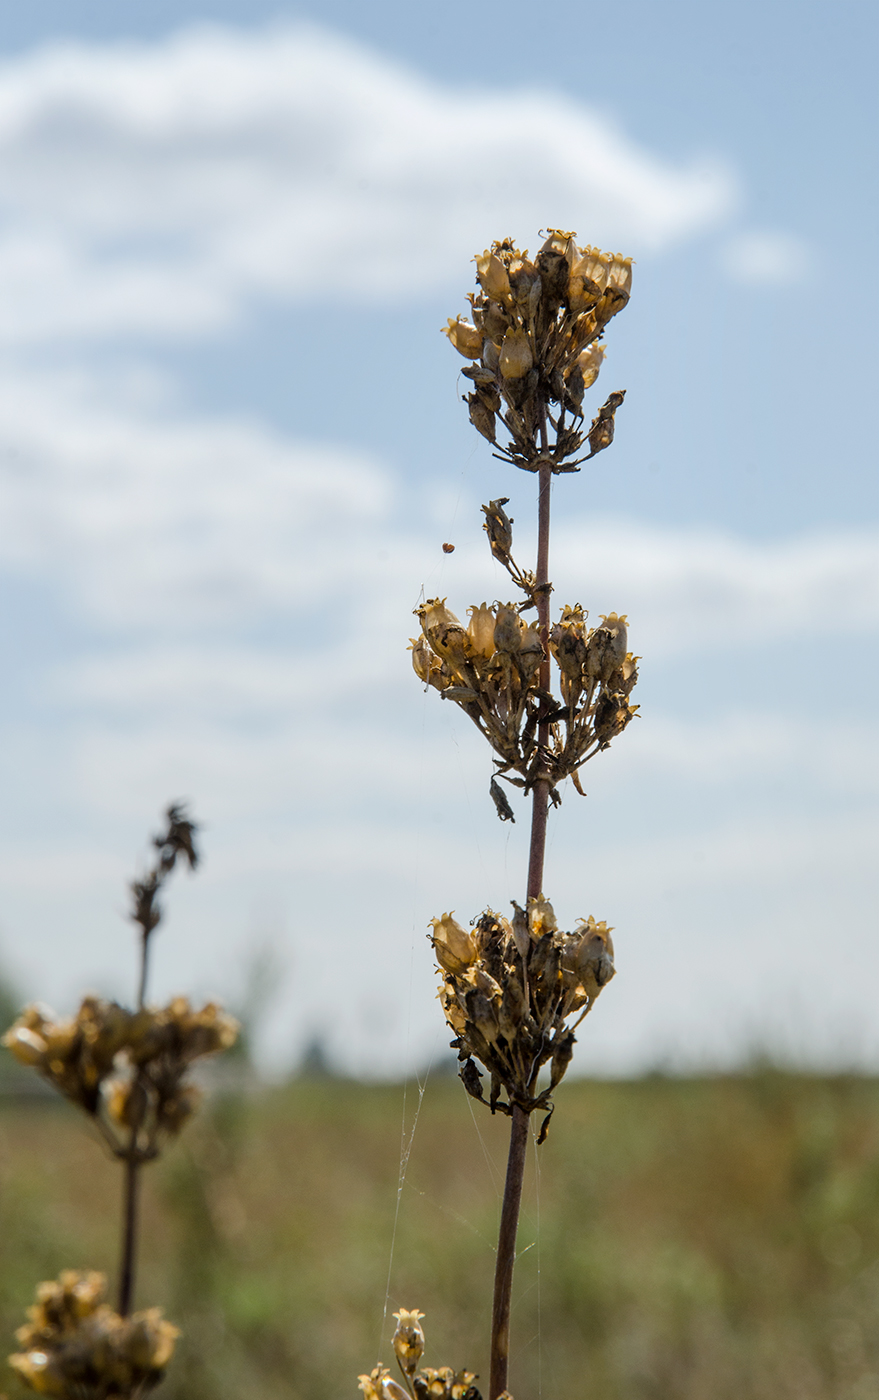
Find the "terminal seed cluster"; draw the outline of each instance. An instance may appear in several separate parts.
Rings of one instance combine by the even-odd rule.
[[[623,403],[624,390],[611,395],[585,434],[582,429],[584,392],[597,378],[605,352],[601,341],[606,325],[629,302],[633,259],[587,246],[579,249],[573,233],[552,229],[533,262],[508,239],[498,241],[475,259],[479,291],[470,295],[473,320],[450,319],[445,332],[453,346],[472,363],[463,372],[475,387],[466,397],[473,426],[493,444],[497,443],[498,419],[510,434],[509,444],[495,455],[525,470],[536,471],[549,464],[554,472],[577,471],[579,463],[607,447],[613,439],[615,410]],[[545,414],[555,436],[549,442],[543,429]],[[577,456],[588,440],[589,452],[582,458]]]

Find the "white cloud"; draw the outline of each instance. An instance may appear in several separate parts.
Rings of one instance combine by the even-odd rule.
[[[209,26],[186,30],[155,44],[67,44],[8,60],[0,66],[0,184],[5,227],[0,243],[0,290],[5,338],[25,342],[61,335],[202,332],[235,316],[248,298],[260,295],[355,301],[413,296],[452,281],[490,234],[531,241],[548,221],[579,229],[584,238],[641,253],[682,240],[726,215],[734,199],[732,178],[718,167],[676,168],[633,142],[610,123],[570,100],[548,92],[442,86],[328,30],[301,25],[245,32]]]
[[[469,527],[451,558],[437,565],[437,525],[428,518],[400,525],[393,517],[394,482],[384,467],[362,453],[292,440],[254,420],[197,414],[154,401],[149,384],[128,397],[107,392],[102,377],[24,371],[9,366],[0,408],[0,567],[44,581],[96,624],[165,636],[205,624],[249,624],[272,612],[306,619],[344,598],[343,626],[352,638],[362,617],[370,616],[373,635],[386,639],[409,626],[419,584],[448,595],[462,617],[467,604],[510,592],[507,577],[491,559],[481,530]],[[674,529],[625,520],[599,519],[565,511],[554,532],[553,569],[559,602],[580,600],[596,615],[613,610],[630,614],[631,642],[640,654],[704,654],[735,646],[746,656],[808,634],[830,648],[834,637],[879,626],[879,538],[874,528],[825,530],[790,539],[747,541],[709,528]],[[293,683],[284,667],[264,662],[265,695],[287,693]],[[207,676],[219,664],[197,648],[178,673],[201,686],[193,668],[202,654]],[[172,670],[165,658],[149,681],[151,695]]]
[[[8,369],[0,412],[0,556],[8,566],[31,576],[49,573],[98,621],[168,629],[278,606],[306,608],[316,595],[333,588],[337,559],[316,538],[316,524],[333,533],[339,554],[357,549],[356,541],[388,507],[388,483],[384,472],[370,459],[317,444],[294,444],[257,422],[156,412],[117,400],[110,408],[100,401],[100,383],[81,376],[22,374]]]
[[[749,284],[784,284],[800,282],[809,270],[812,259],[809,249],[801,240],[785,232],[756,230],[743,233],[728,241],[721,249],[720,260],[723,268],[732,279]]]

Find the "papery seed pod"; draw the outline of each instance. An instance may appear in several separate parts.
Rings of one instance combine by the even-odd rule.
[[[526,320],[530,320],[533,316],[536,304],[539,299],[541,280],[537,269],[526,255],[512,258],[509,267],[509,277],[513,299],[520,312],[524,313]]]
[[[489,792],[494,804],[500,821],[510,821],[515,824],[515,815],[506,795],[494,775],[490,782]]]
[[[496,650],[508,655],[515,655],[520,650],[523,628],[518,613],[512,605],[498,604],[497,608],[494,632],[494,641]]]
[[[578,415],[582,416],[582,403],[586,387],[583,373],[580,365],[576,363],[569,371],[564,383],[567,396],[568,407],[572,406]]]
[[[384,1378],[381,1384],[381,1390],[382,1400],[410,1400],[409,1393],[395,1381],[389,1378]]]
[[[148,1097],[143,1085],[137,1080],[115,1080],[104,1086],[107,1103],[107,1111],[111,1120],[118,1125],[136,1129],[143,1121],[148,1108]]]
[[[614,391],[602,406],[592,423],[588,436],[590,447],[590,456],[594,456],[599,452],[607,448],[613,441],[615,429],[615,411],[623,402],[625,395],[625,391]]]
[[[416,639],[410,639],[410,650],[412,654],[412,663],[414,671],[420,680],[426,684],[429,683],[431,666],[436,660],[427,642],[426,637],[422,636]]]
[[[466,658],[465,631],[458,619],[445,605],[445,599],[429,599],[415,611],[421,621],[424,634],[434,652],[455,667],[460,667]]]
[[[506,380],[518,380],[528,375],[534,363],[533,355],[527,332],[523,329],[511,329],[506,333],[501,347],[499,361],[500,372]]]
[[[572,266],[579,260],[580,252],[575,241],[576,236],[575,232],[564,231],[557,229],[547,229],[547,237],[540,250],[541,253],[551,251],[559,253],[565,257],[568,264]]]
[[[572,268],[569,277],[567,296],[566,300],[569,310],[575,314],[582,314],[596,306],[602,296],[602,288],[589,276],[583,271],[582,262]]]
[[[500,1031],[496,1009],[491,999],[483,993],[474,988],[465,993],[465,1001],[468,1020],[472,1023],[489,1045],[494,1045],[499,1037]]]
[[[573,269],[574,274],[592,283],[600,295],[607,286],[609,269],[613,261],[612,255],[603,253],[598,249],[587,245],[582,250],[582,256]]]
[[[482,1082],[482,1075],[472,1057],[467,1057],[461,1065],[459,1071],[459,1076],[468,1094],[479,1101],[484,1101]]]
[[[430,935],[437,959],[444,971],[454,975],[461,974],[476,960],[477,954],[476,942],[472,932],[461,927],[453,917],[452,913],[446,913],[441,918],[429,920],[434,932]]]
[[[576,965],[580,980],[590,1000],[594,1000],[615,974],[613,943],[611,937],[611,928],[603,921],[597,923],[590,915],[587,920],[579,920],[578,927],[581,931],[581,939],[577,954]]]
[[[170,1095],[161,1099],[157,1111],[157,1125],[160,1131],[176,1137],[187,1121],[197,1110],[204,1095],[198,1086],[191,1084],[185,1084]]]
[[[624,309],[628,302],[629,298],[628,294],[619,287],[608,285],[595,310],[595,314],[599,324],[604,328],[614,316]]]
[[[618,253],[614,253],[608,267],[607,286],[624,293],[627,301],[631,292],[633,259]]]
[[[486,404],[478,392],[466,395],[466,401],[468,405],[470,421],[479,433],[490,442],[496,442],[496,426],[495,413]]]
[[[46,1057],[47,1043],[37,1032],[17,1023],[4,1034],[0,1043],[10,1050],[15,1059],[22,1065],[37,1068],[41,1067]]]
[[[640,658],[635,657],[630,653],[626,653],[624,660],[619,668],[613,672],[608,681],[609,689],[628,697],[638,678],[637,662]]]
[[[517,665],[524,685],[528,685],[539,669],[545,655],[538,622],[534,622],[523,629],[521,633],[520,645],[517,660]]]
[[[511,292],[509,278],[506,267],[494,251],[485,250],[482,255],[477,255],[475,259],[478,279],[485,293],[493,300],[499,302],[509,297]]]
[[[508,498],[497,498],[481,508],[486,517],[483,528],[488,533],[492,555],[505,565],[509,560],[512,543],[512,518],[508,517],[502,507],[508,503]]]
[[[424,1350],[425,1340],[420,1321],[424,1314],[417,1309],[411,1310],[401,1309],[394,1314],[398,1324],[392,1340],[394,1351],[404,1375],[411,1378],[414,1374]]]
[[[603,692],[596,705],[593,720],[593,725],[596,738],[605,744],[622,732],[634,716],[639,707],[628,703],[625,696],[618,693],[614,694]]]
[[[552,904],[542,894],[537,898],[530,898],[527,903],[527,909],[530,933],[532,938],[536,940],[549,932],[556,932],[558,927]]]
[[[601,624],[591,632],[586,643],[585,671],[589,678],[608,681],[616,669],[624,663],[627,653],[627,615],[618,616],[615,612],[608,615],[602,615]]]
[[[537,255],[536,266],[542,279],[543,287],[542,295],[545,304],[554,311],[567,296],[570,273],[578,250],[574,242],[574,235],[555,230],[549,230],[549,236]]]
[[[579,683],[586,659],[585,618],[582,608],[578,606],[574,608],[565,608],[558,623],[554,624],[550,632],[550,647],[562,673],[570,682]]]
[[[514,916],[511,922],[511,929],[513,940],[523,962],[527,965],[527,960],[530,952],[531,940],[530,926],[525,912],[514,899],[511,903],[514,909]]]
[[[466,1013],[458,1001],[454,986],[450,977],[448,982],[444,981],[437,995],[446,1020],[457,1036],[461,1036],[466,1032],[467,1026]]]
[[[511,323],[508,313],[500,302],[490,300],[482,312],[482,322],[484,333],[495,345],[500,345]]]
[[[526,1012],[525,1000],[523,987],[517,976],[509,976],[505,982],[502,999],[498,1012],[498,1016],[501,1033],[510,1044],[514,1043]]]
[[[577,362],[583,377],[584,389],[590,388],[597,378],[606,354],[605,346],[598,343],[592,343],[579,356]]]
[[[363,1394],[365,1400],[384,1400],[382,1389],[384,1380],[390,1380],[390,1374],[387,1368],[382,1366],[376,1366],[370,1374],[363,1374],[358,1377],[358,1386]]]
[[[555,1042],[551,1066],[550,1089],[554,1089],[562,1079],[572,1059],[575,1040],[573,1032],[569,1030]]]
[[[472,360],[478,359],[482,352],[483,333],[460,316],[456,319],[449,318],[447,327],[442,328],[442,333],[446,335],[453,346],[463,357]]]
[[[481,365],[472,365],[462,369],[462,374],[476,384],[480,389],[484,390],[495,385],[496,375],[495,371],[490,370]],[[500,396],[497,394],[497,405],[500,406]]]
[[[491,339],[487,338],[483,341],[482,358],[482,362],[483,366],[496,376],[500,373],[500,354],[499,345],[496,345]]]

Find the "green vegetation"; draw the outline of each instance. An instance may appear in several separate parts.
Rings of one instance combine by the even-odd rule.
[[[510,1381],[515,1396],[601,1400],[875,1400],[879,1395],[879,1081],[856,1077],[812,1078],[766,1070],[736,1078],[569,1083],[539,1160],[539,1197],[533,1170],[523,1206],[514,1306],[516,1338]],[[318,1078],[244,1098],[218,1098],[162,1163],[145,1170],[142,1299],[161,1305],[185,1332],[161,1393],[169,1400],[352,1400],[363,1361],[390,1360],[391,1311],[402,1306],[424,1310],[428,1365],[450,1353],[471,1357],[482,1372],[508,1127],[471,1109],[457,1082],[440,1076],[429,1081],[401,1198],[388,1317],[381,1316],[393,1230],[401,1145],[402,1089]],[[10,1344],[38,1280],[67,1267],[117,1268],[119,1170],[96,1150],[77,1113],[62,1102],[0,1100],[0,1329]],[[411,1085],[407,1095],[408,1129],[419,1097]],[[20,1393],[11,1374],[1,1382],[11,1400]]]

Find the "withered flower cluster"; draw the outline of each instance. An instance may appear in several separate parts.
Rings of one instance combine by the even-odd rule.
[[[163,1139],[177,1134],[199,1104],[200,1090],[185,1078],[194,1061],[230,1047],[237,1037],[238,1023],[213,1002],[195,1010],[184,996],[175,998],[164,1008],[142,1007],[131,1012],[118,1004],[90,996],[84,999],[75,1018],[55,1020],[51,1012],[37,1005],[28,1006],[1,1040],[21,1063],[35,1068],[53,1087],[93,1118],[116,1155],[126,1160],[149,1161],[157,1155]]]
[[[576,1028],[614,974],[613,945],[607,924],[591,917],[579,921],[573,933],[559,931],[551,903],[542,896],[528,901],[527,912],[515,902],[512,922],[488,909],[466,930],[449,913],[433,921],[432,943],[443,975],[439,998],[448,1023],[456,1035],[451,1045],[458,1050],[462,1081],[471,1096],[486,1102],[477,1059],[490,1075],[489,1108],[510,1114],[515,1104],[527,1113],[545,1108],[552,1112],[551,1097],[571,1061]],[[539,1088],[541,1069],[549,1064],[549,1081]],[[544,1120],[539,1142],[544,1138],[548,1119]]]
[[[154,1308],[123,1318],[105,1302],[106,1279],[102,1273],[66,1270],[56,1280],[38,1285],[35,1304],[28,1309],[29,1322],[15,1333],[23,1351],[10,1356],[9,1363],[18,1376],[32,1391],[64,1400],[109,1400],[114,1397],[142,1396],[159,1384],[173,1352],[179,1330],[163,1319],[159,1309]]]
[[[638,709],[628,700],[637,679],[637,658],[627,650],[627,618],[613,613],[601,616],[598,626],[588,628],[585,610],[578,604],[564,607],[548,635],[549,651],[559,670],[560,700],[541,683],[540,667],[546,656],[538,621],[528,622],[520,615],[534,606],[537,589],[531,574],[518,568],[511,554],[513,521],[504,513],[505,497],[483,508],[492,552],[527,596],[523,602],[472,605],[466,628],[440,598],[429,599],[415,610],[422,625],[422,636],[411,640],[413,667],[419,678],[466,712],[497,754],[497,775],[528,793],[536,781],[547,781],[552,799],[558,802],[557,785],[569,775],[580,792],[578,769],[622,732]],[[491,790],[502,820],[513,817],[501,790],[495,781]],[[542,743],[540,726],[549,725]]]
[[[359,1387],[365,1400],[482,1400],[481,1394],[475,1385],[476,1375],[466,1370],[456,1371],[450,1367],[418,1369],[425,1343],[421,1320],[424,1315],[418,1310],[402,1309],[394,1315],[398,1323],[393,1339],[393,1346],[406,1386],[406,1390],[392,1379],[388,1368],[378,1365],[370,1373],[359,1376]],[[512,1400],[506,1392],[497,1400]]]
[[[533,262],[507,238],[476,257],[479,292],[470,295],[473,320],[451,319],[444,331],[455,348],[472,364],[462,372],[475,384],[467,399],[472,423],[483,436],[496,445],[499,418],[510,434],[510,442],[495,455],[525,470],[536,471],[549,464],[554,472],[577,471],[579,463],[607,447],[613,439],[614,413],[624,399],[624,390],[611,395],[585,434],[582,427],[584,392],[597,378],[605,352],[600,340],[608,323],[628,303],[632,277],[632,259],[575,244],[575,234],[552,229]],[[587,457],[576,457],[588,440]],[[549,440],[545,418],[554,432]]]

